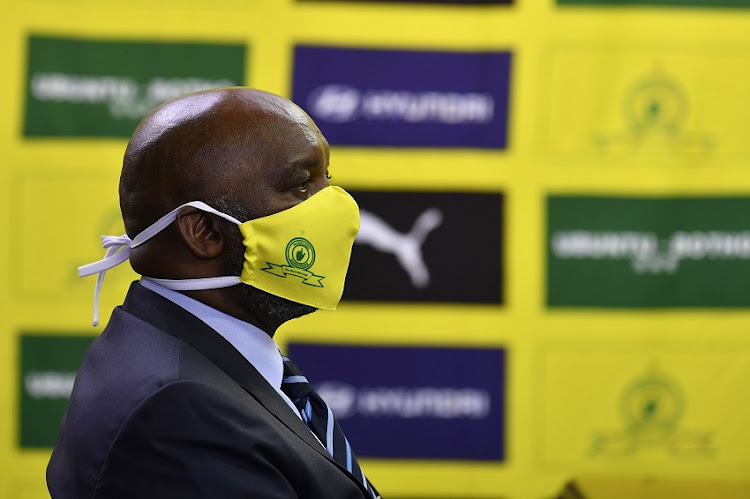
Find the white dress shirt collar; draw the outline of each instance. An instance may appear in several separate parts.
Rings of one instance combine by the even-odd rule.
[[[281,390],[283,371],[283,364],[279,349],[272,337],[252,324],[238,319],[176,291],[164,287],[142,276],[139,284],[173,302],[201,320],[227,340],[237,350],[241,353],[282,397],[298,416],[300,416],[293,403]]]

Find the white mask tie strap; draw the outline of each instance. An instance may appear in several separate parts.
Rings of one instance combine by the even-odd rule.
[[[98,300],[106,271],[111,269],[129,259],[131,249],[146,242],[171,224],[176,218],[177,214],[182,208],[190,206],[211,213],[227,220],[237,225],[241,225],[240,221],[215,209],[200,201],[192,201],[179,206],[163,216],[139,234],[132,241],[127,235],[117,236],[102,236],[102,246],[107,250],[103,259],[96,262],[78,267],[79,277],[83,277],[98,273],[94,294],[93,326],[98,326]],[[184,280],[152,279],[154,281],[176,290],[185,290],[208,289],[231,286],[241,282],[239,277],[226,276],[209,279],[216,282],[209,283],[207,279],[188,279]]]
[[[225,276],[206,278],[184,279],[165,279],[149,277],[144,276],[143,278],[149,280],[167,288],[178,291],[202,290],[211,289],[216,289],[228,287],[242,283],[240,276]]]
[[[121,236],[102,236],[102,246],[107,249],[104,258],[98,261],[78,268],[79,277],[83,277],[94,274],[98,274],[94,294],[93,326],[98,326],[98,300],[106,271],[120,264],[128,259],[131,251],[132,242],[126,234]]]

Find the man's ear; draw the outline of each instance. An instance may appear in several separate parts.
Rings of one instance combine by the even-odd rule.
[[[177,224],[182,241],[196,258],[203,259],[214,259],[221,255],[224,249],[225,239],[225,235],[219,223],[218,219],[210,214],[192,207],[185,207],[179,211],[176,217]]]

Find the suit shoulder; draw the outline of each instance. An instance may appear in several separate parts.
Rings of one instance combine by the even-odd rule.
[[[94,497],[253,497],[259,499],[273,499],[303,497],[321,497],[341,499],[364,498],[359,487],[333,463],[287,428],[248,393],[238,396],[231,391],[197,380],[175,380],[144,400],[123,425],[109,453],[96,486]]]
[[[247,394],[241,398],[225,389],[196,380],[178,380],[163,387],[145,399],[123,424],[108,453],[96,485],[96,496],[109,497],[108,491],[127,490],[152,494],[161,488],[171,496],[204,497],[193,489],[207,483],[214,484],[210,496],[226,487],[230,497],[241,489],[246,496],[251,496],[249,487],[255,487],[262,481],[271,490],[283,493],[277,497],[296,497],[292,487],[282,470],[292,454],[290,446],[280,445],[279,433],[257,402]]]
[[[48,484],[55,497],[67,497],[65,491],[75,498],[89,496],[110,447],[125,420],[149,397],[171,382],[178,380],[181,342],[122,310],[116,309],[108,325],[88,350],[78,371],[67,409],[60,423],[57,442],[49,463],[47,474]]]

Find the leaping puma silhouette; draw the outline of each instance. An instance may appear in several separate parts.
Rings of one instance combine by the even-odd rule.
[[[424,288],[429,284],[430,278],[429,270],[424,262],[421,248],[428,234],[441,225],[443,218],[442,212],[436,208],[430,208],[418,215],[409,233],[401,233],[394,229],[383,219],[371,212],[364,210],[360,210],[360,230],[355,240],[356,244],[367,244],[379,251],[393,254],[401,266],[408,274],[412,284],[417,288]]]

